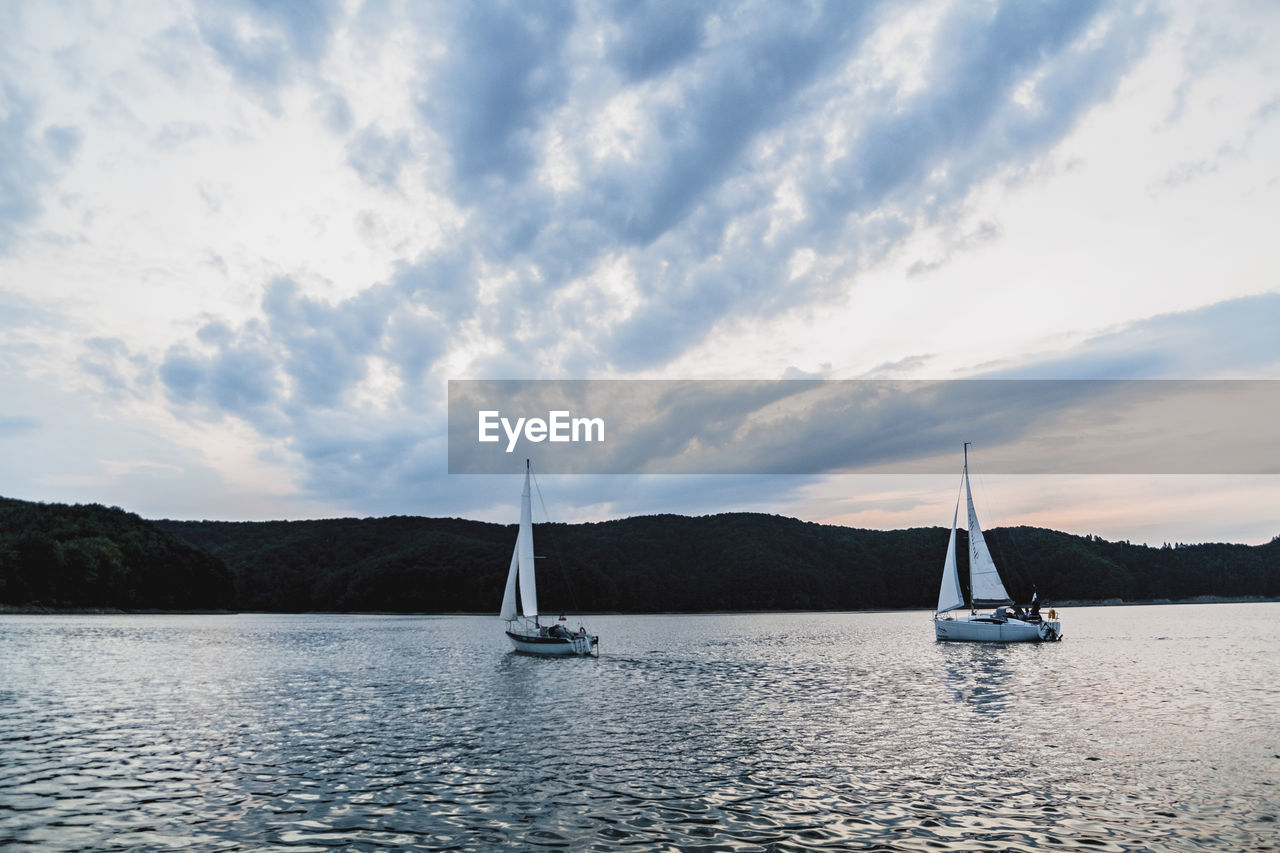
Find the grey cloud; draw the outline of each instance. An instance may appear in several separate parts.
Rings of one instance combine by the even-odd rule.
[[[655,129],[635,168],[613,161],[604,164],[595,196],[610,201],[596,212],[627,240],[645,246],[685,217],[691,206],[711,187],[718,186],[735,167],[744,148],[764,129],[773,127],[792,113],[792,99],[831,61],[844,57],[857,41],[872,4],[824,4],[816,14],[797,14],[794,6],[769,4],[754,8],[750,28],[725,41],[714,62],[696,62],[673,77],[681,95],[677,102],[659,105],[648,118]]]
[[[814,186],[810,193],[833,222],[842,221],[847,211],[865,213],[891,201],[924,216],[963,197],[977,180],[1042,153],[1077,122],[1083,111],[1108,95],[1154,25],[1145,15],[1107,20],[1097,15],[1097,3],[1065,2],[1034,4],[1007,2],[994,8],[961,3],[936,33],[934,62],[927,72],[931,84],[902,104],[890,100],[878,114],[862,118],[855,145],[823,176],[827,186]],[[1017,87],[1034,79],[1037,104],[1025,106],[1011,99]],[[1075,43],[1091,24],[1100,28],[1080,48]]]
[[[328,129],[336,135],[344,135],[352,129],[354,120],[349,103],[339,92],[327,92],[316,99],[315,109]]]
[[[192,402],[196,400],[205,377],[206,370],[204,360],[194,355],[182,347],[175,347],[170,349],[158,370],[158,375],[168,391],[171,398],[181,402]]]
[[[40,304],[20,294],[0,290],[0,328],[20,329],[38,326],[58,325],[64,320],[59,314]]]
[[[859,21],[822,21],[809,45],[803,28],[764,38],[744,52],[749,61],[775,70],[776,86],[756,86],[748,109],[745,88],[685,99],[685,129],[631,176],[623,169],[593,187],[592,197],[608,200],[596,219],[614,224],[621,238],[646,245],[638,265],[664,269],[662,275],[644,276],[644,302],[622,326],[601,331],[599,346],[613,365],[627,370],[661,365],[704,338],[719,321],[732,316],[776,311],[826,295],[860,268],[884,258],[921,225],[946,221],[978,183],[1033,162],[1072,128],[1086,110],[1110,96],[1121,77],[1139,55],[1158,20],[1141,12],[1100,15],[1092,4],[1009,4],[995,8],[962,5],[938,31],[935,63],[926,72],[931,84],[904,102],[884,95],[847,101],[864,109],[846,121],[855,132],[850,150],[828,167],[806,141],[779,131],[780,156],[799,176],[808,218],[771,241],[765,240],[769,218],[760,214],[772,201],[775,186],[731,170],[748,140],[775,125],[779,117],[807,119],[834,94],[820,86],[809,94],[804,86],[830,48],[836,58],[850,51],[860,33]],[[843,256],[841,267],[786,284],[792,251],[806,247]],[[1034,80],[1034,105],[1015,102],[1014,91]],[[701,116],[715,116],[724,123],[693,130]],[[724,243],[730,221],[739,234],[734,245]],[[744,97],[741,109],[735,108],[735,90]]]
[[[825,378],[826,374],[832,367],[831,363],[827,362],[822,365],[819,372],[806,372],[790,364],[785,370],[781,378],[785,380],[819,380]]]
[[[448,329],[442,317],[449,311],[466,313],[469,305],[434,299],[436,288],[453,295],[454,277],[465,277],[466,260],[402,268],[392,282],[376,285],[335,304],[305,295],[290,278],[270,282],[262,300],[262,317],[234,327],[216,319],[203,325],[190,343],[172,347],[157,369],[160,382],[178,413],[191,418],[215,421],[224,416],[239,417],[267,436],[286,439],[284,446],[303,460],[303,484],[316,495],[364,506],[389,504],[392,495],[405,498],[404,485],[427,457],[434,424],[443,424],[439,395],[427,381],[444,350]],[[375,357],[385,359],[403,382],[398,394],[376,418],[355,403],[351,395]]]
[[[170,397],[177,402],[197,405],[215,419],[226,413],[241,417],[270,433],[277,424],[273,407],[281,392],[274,359],[271,352],[257,336],[250,333],[211,353],[199,353],[181,345],[170,348],[158,370],[158,374]]]
[[[358,133],[348,146],[348,163],[361,179],[372,186],[390,190],[397,190],[401,171],[414,157],[408,134],[404,132],[387,135],[375,127],[368,127]]]
[[[533,144],[549,111],[564,101],[569,71],[561,52],[575,16],[571,3],[554,1],[534,4],[515,2],[456,5],[448,8],[457,14],[449,41],[449,55],[442,68],[438,68],[419,107],[430,125],[444,135],[461,192],[472,197],[484,188],[486,179],[496,179],[499,184],[520,181],[534,161]]]
[[[167,150],[174,150],[191,141],[204,138],[210,135],[210,130],[207,125],[198,123],[180,122],[170,122],[165,124],[155,136],[153,142],[157,147]]]
[[[308,406],[334,406],[345,392],[365,376],[366,357],[376,351],[391,312],[390,293],[386,287],[371,288],[334,306],[302,296],[291,281],[282,279],[272,283],[263,300],[271,338],[279,348],[281,366],[294,382],[295,402]]]
[[[291,79],[295,62],[313,66],[322,59],[328,45],[340,7],[338,0],[314,0],[310,2],[273,2],[269,0],[236,0],[226,3],[197,5],[199,33],[205,42],[240,83],[260,97],[269,109],[278,110],[276,97],[279,87]],[[238,15],[250,15],[256,25],[248,35],[236,24]]]
[[[883,362],[872,368],[857,378],[864,379],[876,379],[909,378],[935,358],[935,354],[923,354],[909,356],[895,361]]]
[[[118,338],[95,337],[85,341],[84,350],[77,360],[77,364],[83,372],[98,379],[108,394],[117,395],[126,394],[138,396],[149,386],[152,366],[145,355],[132,353],[126,343]]]
[[[891,91],[850,96],[847,81],[826,73],[841,68],[883,15],[873,4],[825,4],[813,7],[735,6],[731,15],[712,7],[688,7],[674,20],[662,20],[665,6],[608,6],[604,57],[621,76],[598,75],[575,85],[565,68],[581,54],[569,49],[575,18],[559,6],[497,19],[493,6],[465,12],[445,67],[431,70],[421,113],[445,139],[472,210],[467,233],[491,264],[505,265],[514,279],[483,328],[492,337],[510,341],[524,315],[541,316],[549,292],[588,273],[602,258],[623,253],[637,272],[641,300],[628,319],[613,327],[574,322],[577,329],[591,329],[589,348],[617,369],[642,369],[665,363],[699,342],[724,318],[777,311],[834,294],[858,270],[887,256],[919,227],[954,215],[975,184],[1032,162],[1072,127],[1085,110],[1105,98],[1142,48],[1155,20],[1128,9],[1102,15],[1094,4],[1006,4],[995,7],[962,5],[937,29],[937,51],[923,91],[904,100]],[[628,91],[641,111],[629,157],[597,161],[578,148],[581,185],[557,191],[529,178],[544,138],[556,133],[573,147],[581,115]],[[833,115],[851,132],[852,147],[833,163],[812,137],[796,130]],[[808,216],[775,232],[771,214],[781,176],[793,178]],[[840,264],[792,280],[788,267],[799,248],[841,257]],[[700,48],[659,55],[645,52],[665,26]],[[1017,103],[1013,92],[1033,81],[1034,105]],[[565,318],[545,316],[536,327],[552,330]],[[662,89],[648,89],[646,79],[661,74]],[[849,112],[843,118],[830,111],[841,102]],[[768,139],[767,161],[756,143]]]
[[[413,386],[419,385],[426,377],[432,366],[447,350],[448,329],[438,320],[432,317],[402,312],[394,316],[389,323],[385,351],[389,359],[396,365],[403,380]]]
[[[33,433],[41,428],[41,421],[33,417],[4,415],[0,417],[0,437],[8,437]]]
[[[70,162],[79,148],[83,141],[83,133],[78,127],[58,125],[47,127],[42,135],[45,146],[58,162],[64,165]]]
[[[1260,106],[1250,118],[1249,122],[1241,136],[1222,145],[1208,158],[1179,164],[1166,175],[1163,184],[1165,188],[1176,187],[1201,177],[1219,172],[1223,166],[1237,160],[1246,154],[1259,134],[1271,124],[1280,112],[1280,98],[1273,98]]]
[[[262,356],[277,380],[260,390],[260,411],[288,420],[320,492],[360,481],[369,470],[392,492],[429,469],[424,442],[405,439],[398,419],[423,410],[427,382],[459,323],[487,349],[470,364],[482,375],[544,375],[564,366],[566,349],[585,363],[628,369],[658,366],[701,342],[717,324],[744,315],[775,313],[837,292],[857,270],[896,249],[917,227],[953,218],[977,184],[1029,167],[1111,92],[1142,50],[1158,19],[1137,8],[1074,3],[959,5],[937,31],[937,50],[919,94],[857,89],[844,74],[872,26],[901,8],[859,4],[709,6],[649,4],[578,7],[560,4],[450,5],[408,10],[449,52],[441,66],[422,65],[415,146],[442,145],[447,158],[409,148],[399,130],[367,128],[350,141],[351,165],[368,183],[389,187],[403,181],[409,156],[451,162],[455,200],[466,208],[467,224],[446,253],[414,262],[355,300],[330,306],[279,286],[268,295],[260,328],[231,329],[172,353],[161,372],[174,400],[213,402],[213,363],[241,351]],[[339,408],[370,356],[387,358],[406,382],[397,413],[368,435],[354,427],[346,437],[320,422]],[[615,257],[634,268],[640,301],[630,319],[613,326],[597,320],[614,307],[603,290],[567,304],[554,291]],[[282,39],[278,64],[255,65],[255,46],[231,46],[223,57],[245,83],[272,92],[294,63],[322,53],[326,37],[321,26],[305,51]],[[595,159],[585,117],[623,95],[638,109],[628,158]],[[538,169],[551,138],[566,146],[579,182],[550,188]],[[841,257],[841,265],[790,281],[788,266],[800,248]],[[802,219],[775,227],[771,211],[783,181],[800,195]],[[355,16],[371,34],[391,32],[398,8],[367,3]],[[480,271],[512,281],[480,309],[475,288]],[[349,133],[349,105],[321,99],[335,133]],[[832,162],[820,135],[834,126],[848,135],[849,148]],[[230,399],[240,410],[255,411],[249,401]],[[1030,105],[1013,97],[1031,87]],[[812,445],[829,448],[838,435]]]
[[[666,72],[695,52],[702,45],[707,18],[722,11],[724,5],[717,3],[690,3],[677,0],[644,0],[637,2],[622,1],[608,4],[613,16],[614,35],[607,50],[610,61],[632,82],[644,80]]]
[[[171,399],[181,404],[197,404],[204,416],[227,412],[274,430],[284,420],[301,418],[314,409],[331,410],[344,404],[348,392],[366,376],[370,356],[386,357],[408,383],[415,386],[443,352],[446,329],[441,317],[448,305],[434,304],[422,281],[403,269],[396,284],[377,285],[335,304],[304,295],[291,279],[281,278],[269,283],[262,299],[262,318],[235,328],[217,320],[206,323],[196,334],[197,347],[179,345],[169,351],[158,370]]]
[[[913,277],[926,274],[943,267],[957,254],[972,251],[998,239],[1002,236],[1003,230],[999,224],[991,221],[983,221],[975,230],[949,238],[942,255],[929,260],[918,260],[907,269],[907,275]]]
[[[415,304],[429,309],[447,323],[456,324],[471,316],[475,307],[477,283],[480,273],[476,267],[476,255],[465,247],[422,258],[412,264],[398,264],[390,283],[406,299]]]
[[[1063,353],[1029,358],[1016,365],[1002,364],[986,366],[981,376],[991,378],[1082,379],[1177,379],[1233,376],[1280,375],[1280,296],[1277,292],[1223,301],[1193,310],[1154,316],[1093,337]]]
[[[56,176],[57,168],[69,160],[79,145],[81,133],[73,128],[58,126],[47,128],[42,131],[38,128],[38,116],[34,103],[7,82],[0,81],[0,254],[6,253],[15,240],[21,227],[36,217],[42,209],[41,199],[46,187]]]

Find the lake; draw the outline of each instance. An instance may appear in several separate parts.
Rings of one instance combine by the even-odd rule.
[[[497,617],[304,615],[0,615],[0,846],[7,850],[523,849],[618,850],[1261,850],[1280,846],[1280,604],[1066,608],[1061,644],[1000,646],[936,643],[927,612],[590,617],[586,624],[601,636],[600,659],[541,659],[510,654]]]

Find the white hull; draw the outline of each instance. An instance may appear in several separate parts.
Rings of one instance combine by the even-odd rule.
[[[1061,638],[1061,627],[1059,621],[1045,621],[1038,624],[1012,619],[1001,621],[990,616],[978,615],[977,616],[935,617],[934,621],[936,640],[942,640],[1004,643],[1053,641]]]
[[[557,638],[515,633],[507,630],[507,635],[517,652],[542,656],[584,656],[592,654],[592,650],[598,643],[598,637],[593,635],[575,635],[569,638]]]

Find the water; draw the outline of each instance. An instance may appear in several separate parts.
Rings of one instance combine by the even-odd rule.
[[[1064,612],[1064,643],[1004,646],[935,643],[926,613],[594,617],[589,625],[602,636],[600,659],[547,660],[510,654],[495,617],[303,616],[0,616],[0,846],[6,850],[137,849],[241,850],[346,848],[648,850],[1259,850],[1280,848],[1280,656],[1275,647],[1280,604],[1075,608]]]

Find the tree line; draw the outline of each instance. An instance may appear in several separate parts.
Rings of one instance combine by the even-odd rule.
[[[117,508],[36,504],[0,498],[0,603],[171,609],[231,609],[275,611],[497,612],[516,536],[515,526],[448,518],[396,517],[273,522],[147,521]],[[775,515],[732,513],[699,517],[656,515],[593,523],[536,525],[539,599],[543,609],[588,612],[688,612],[718,610],[824,610],[928,608],[935,604],[949,529],[940,527],[882,531],[824,525]],[[1180,600],[1199,596],[1280,597],[1280,536],[1265,545],[1208,544],[1155,548],[1031,527],[996,528],[985,534],[1009,591],[1019,601],[1028,601],[1034,589],[1042,600]],[[960,530],[958,553],[962,578],[967,577],[966,535]]]
[[[0,604],[135,610],[163,610],[228,609],[234,607],[234,582],[223,560],[164,531],[136,515],[120,509],[94,505],[45,504],[0,498]]]

